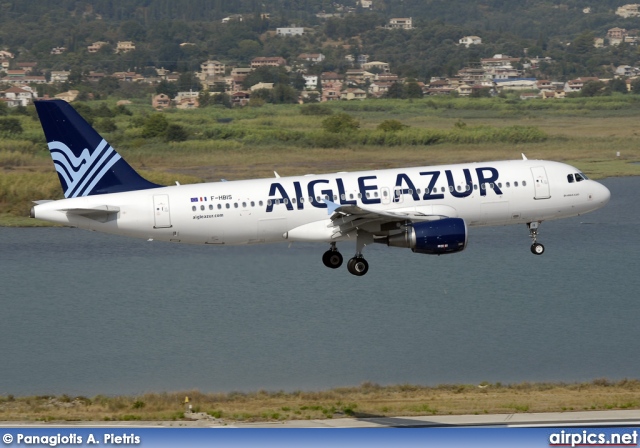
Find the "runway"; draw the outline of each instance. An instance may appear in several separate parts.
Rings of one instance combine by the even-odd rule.
[[[316,420],[296,420],[273,422],[247,422],[227,421],[204,416],[194,415],[194,420],[175,421],[95,422],[0,422],[0,428],[84,428],[88,427],[107,428],[153,428],[166,427],[205,428],[362,428],[413,428],[446,427],[563,427],[567,426],[596,427],[640,426],[640,410],[612,410],[610,411],[599,411],[540,413],[497,414],[473,415],[391,417],[339,418]]]

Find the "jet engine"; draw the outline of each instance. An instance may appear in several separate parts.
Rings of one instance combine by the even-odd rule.
[[[441,220],[414,223],[407,226],[404,232],[390,235],[385,237],[373,239],[375,242],[385,244],[389,246],[409,248],[415,253],[440,255],[441,254],[460,252],[465,249],[467,242],[467,233],[466,224],[462,218],[446,218]]]

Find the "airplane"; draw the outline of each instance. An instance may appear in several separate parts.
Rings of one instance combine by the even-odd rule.
[[[374,243],[410,249],[415,253],[438,255],[460,252],[467,247],[468,227],[526,224],[532,241],[531,252],[540,256],[546,249],[537,240],[541,222],[580,215],[603,207],[610,199],[610,190],[570,165],[553,161],[527,159],[485,162],[286,177],[271,178],[166,186],[154,184],[141,177],[69,104],[61,100],[37,100],[35,105],[64,194],[65,200],[35,201],[30,217],[85,229],[152,240],[197,244],[226,245],[284,242],[316,242],[330,245],[321,258],[326,267],[336,269],[344,263],[336,243],[356,241],[356,253],[347,263],[348,273],[363,277],[370,267],[363,255],[363,248]]]

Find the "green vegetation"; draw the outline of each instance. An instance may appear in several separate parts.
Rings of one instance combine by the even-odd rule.
[[[529,383],[507,384],[483,382],[479,385],[463,384],[446,384],[431,386],[406,384],[383,386],[368,382],[356,387],[344,387],[323,391],[309,392],[299,391],[204,393],[193,391],[170,393],[149,393],[139,396],[109,396],[99,395],[92,398],[83,397],[57,396],[16,397],[12,395],[0,396],[0,421],[128,421],[133,420],[166,421],[190,419],[184,402],[187,395],[194,413],[204,413],[215,419],[222,419],[222,423],[237,421],[265,421],[323,419],[338,417],[388,417],[397,416],[501,413],[554,412],[623,409],[640,409],[640,380],[609,381],[603,378],[584,383]]]
[[[21,61],[38,61],[37,73],[63,69],[73,71],[70,83],[78,85],[82,75],[90,70],[103,70],[109,73],[129,70],[133,67],[162,67],[186,74],[179,81],[180,91],[194,88],[193,74],[202,62],[213,55],[225,64],[246,66],[256,56],[281,56],[291,60],[302,53],[322,51],[326,59],[310,68],[315,74],[331,70],[344,71],[348,64],[343,57],[347,54],[368,54],[371,59],[390,63],[395,73],[425,81],[432,76],[449,76],[470,62],[499,53],[517,57],[529,56],[550,57],[554,62],[544,62],[534,70],[542,77],[564,79],[580,76],[595,76],[611,72],[609,67],[625,64],[632,65],[638,61],[637,47],[625,45],[594,48],[593,37],[605,37],[607,29],[617,27],[635,29],[634,18],[624,19],[614,13],[620,2],[612,0],[584,0],[509,2],[502,0],[483,0],[470,3],[464,0],[437,0],[426,2],[419,0],[377,0],[372,11],[363,10],[352,0],[333,3],[322,0],[308,0],[304,2],[236,0],[229,2],[214,0],[186,0],[178,3],[165,0],[94,0],[90,5],[72,0],[49,1],[45,0],[6,0],[2,5],[0,41],[7,50],[19,53]],[[413,31],[382,29],[391,17],[413,17]],[[288,27],[293,23],[306,28],[305,35],[284,39],[274,34],[276,27]],[[96,94],[109,96],[122,88],[110,77],[100,80]],[[459,39],[469,35],[477,35],[483,38],[483,45],[466,47],[457,44]],[[136,50],[113,56],[117,41],[134,41]],[[416,98],[422,93],[407,85],[403,91],[392,92],[392,97]],[[96,53],[88,53],[85,47],[99,40],[109,42]],[[222,18],[242,13],[243,19],[222,23]],[[321,12],[338,14],[323,21],[315,15]],[[62,46],[67,49],[63,54],[51,55],[52,48]],[[344,14],[344,7],[353,8],[353,14]],[[50,86],[41,86],[42,93],[49,93]]]
[[[396,100],[374,100],[362,102],[337,102],[319,105],[282,105],[266,104],[258,108],[227,108],[217,105],[194,110],[155,112],[148,105],[135,102],[126,108],[117,107],[110,100],[75,104],[76,108],[97,126],[109,119],[113,126],[102,128],[103,135],[132,165],[153,182],[164,184],[270,177],[275,168],[282,175],[383,168],[519,158],[523,152],[530,158],[559,160],[574,164],[594,178],[640,174],[640,138],[637,133],[637,115],[640,111],[640,96],[615,95],[610,97],[577,98],[560,101],[515,101],[511,98],[428,98],[410,101]],[[62,198],[62,192],[32,106],[23,113],[11,112],[5,119],[17,120],[23,132],[0,140],[0,224],[5,225],[42,224],[26,218],[33,200]],[[345,132],[331,132],[322,124],[336,117],[338,129],[346,123],[360,126]]]

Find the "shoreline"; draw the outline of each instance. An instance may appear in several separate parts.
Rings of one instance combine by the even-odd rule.
[[[0,396],[0,421],[31,422],[183,422],[187,421],[264,422],[280,422],[298,420],[328,420],[340,418],[386,418],[428,416],[488,415],[579,412],[640,409],[640,379],[626,379],[615,381],[596,379],[590,382],[576,383],[521,383],[504,385],[500,383],[454,384],[427,386],[404,384],[383,386],[368,382],[356,387],[343,387],[320,391],[268,391],[213,393],[194,391],[148,393],[139,395],[76,397],[67,395],[23,396]]]

